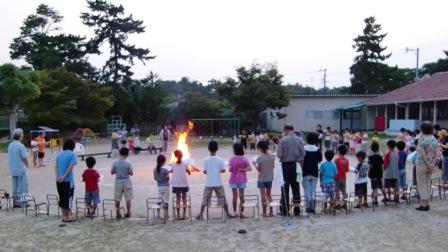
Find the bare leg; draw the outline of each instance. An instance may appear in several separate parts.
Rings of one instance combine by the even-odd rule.
[[[232,194],[233,196],[232,200],[232,204],[234,212],[235,213],[237,213],[237,206],[238,190],[236,189],[232,189]]]
[[[178,218],[180,215],[180,209],[179,207],[181,198],[181,194],[180,192],[176,192],[176,207],[177,205],[176,209]]]
[[[182,192],[182,201],[184,206],[183,209],[183,213],[182,217],[185,218],[186,212],[187,201],[186,197],[186,195],[187,197],[186,192]]]
[[[228,204],[226,202],[224,205],[224,208],[226,215],[230,215],[229,214]]]
[[[266,194],[267,202],[272,202],[272,200],[271,189],[266,189]],[[269,216],[273,216],[273,209],[274,208],[270,207],[269,212]]]
[[[117,218],[121,218],[120,211],[120,201],[116,201],[115,203],[116,209]]]
[[[130,217],[131,215],[131,200],[126,200],[127,215]]]
[[[239,192],[238,192],[240,200],[240,204],[243,204],[245,202],[244,197],[244,189],[238,189]],[[244,209],[244,208],[241,207],[241,216],[244,217],[243,213]]]
[[[262,205],[263,211],[263,216],[266,217],[266,194],[265,189],[260,189],[260,193]]]

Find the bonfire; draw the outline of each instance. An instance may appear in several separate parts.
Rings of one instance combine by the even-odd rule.
[[[178,137],[177,145],[175,149],[175,150],[179,150],[182,152],[183,156],[183,161],[191,166],[188,168],[192,171],[198,171],[198,169],[194,167],[193,166],[195,162],[193,158],[192,160],[189,150],[189,147],[187,142],[188,140],[189,133],[193,130],[194,126],[193,122],[189,121],[188,122],[188,126],[186,130],[184,130],[177,132],[177,139]],[[177,159],[174,155],[174,151],[172,152],[170,161],[174,163]]]

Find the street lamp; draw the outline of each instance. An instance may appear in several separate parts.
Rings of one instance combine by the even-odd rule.
[[[419,55],[420,49],[418,48],[411,48],[407,47],[405,50],[406,53],[413,52],[416,56],[416,67],[415,71],[416,75],[415,80],[417,81],[419,78]]]

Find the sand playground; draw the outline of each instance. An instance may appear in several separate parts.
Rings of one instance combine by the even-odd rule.
[[[281,226],[282,217],[260,218],[260,220],[249,218],[243,220],[231,219],[224,223],[217,220],[207,221],[185,220],[162,224],[151,221],[146,224],[146,197],[157,197],[157,187],[151,172],[155,166],[156,155],[144,152],[136,156],[130,156],[129,160],[134,166],[133,186],[134,190],[133,217],[122,221],[82,218],[76,222],[60,228],[61,220],[56,217],[54,207],[50,216],[42,215],[35,217],[32,213],[25,217],[20,210],[10,211],[0,210],[0,251],[303,251],[421,251],[430,249],[434,251],[445,251],[448,246],[448,201],[436,199],[431,202],[431,212],[415,212],[416,202],[408,206],[403,202],[399,207],[389,206],[376,208],[374,213],[371,208],[363,211],[355,209],[349,216],[340,210],[336,215],[317,215],[295,218],[292,227]],[[46,201],[46,194],[57,194],[54,180],[54,158],[56,154],[47,151],[46,167],[29,169],[29,192],[39,201]],[[111,159],[98,155],[96,168],[104,177],[100,184],[101,199],[113,199],[114,178],[110,173]],[[206,176],[201,173],[194,173],[189,178],[193,217],[198,213]],[[0,153],[0,188],[10,191],[11,184],[7,166],[7,153]],[[79,159],[75,171],[75,198],[84,198],[84,185],[80,177],[86,165]],[[205,147],[196,146],[190,148],[191,155],[197,166],[201,167],[202,160],[208,153]],[[248,172],[249,181],[245,195],[259,194],[256,184],[257,180],[257,171]],[[111,149],[108,140],[103,139],[100,144],[86,146],[86,153],[102,152]],[[223,145],[217,154],[227,160],[232,156],[231,145]],[[231,200],[231,191],[228,186],[228,172],[222,175],[228,201]],[[347,179],[348,193],[353,191],[354,174],[349,174]],[[408,163],[407,168],[408,181],[410,182],[412,165]],[[273,187],[273,195],[280,195],[280,188]],[[355,166],[355,158],[349,156],[350,166]],[[239,229],[245,229],[247,234],[238,234]],[[246,156],[252,161],[254,153]],[[219,216],[218,211],[211,214]],[[434,173],[434,178],[441,175]],[[174,142],[169,147],[174,148]]]

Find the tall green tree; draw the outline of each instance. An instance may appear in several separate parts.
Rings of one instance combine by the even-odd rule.
[[[38,85],[39,81],[39,77],[33,72],[21,70],[11,64],[5,64],[0,67],[0,108],[3,108],[7,110],[9,115],[9,126],[11,138],[13,132],[16,128],[17,114],[17,110],[20,105],[26,102],[34,99],[40,95],[40,90]]]
[[[219,118],[221,113],[221,109],[223,108],[222,104],[219,100],[210,98],[200,93],[196,92],[188,92],[184,94],[184,100],[180,102],[174,112],[177,118],[184,118],[185,120],[189,119],[206,118]]]
[[[95,69],[89,63],[86,58],[87,51],[85,38],[77,35],[60,33],[61,28],[58,26],[63,19],[59,12],[49,6],[41,3],[37,8],[35,13],[28,16],[24,21],[20,29],[20,35],[14,39],[10,46],[10,55],[12,59],[23,59],[36,70],[52,69],[64,66],[69,70],[88,78],[94,78],[96,74]]]
[[[383,93],[394,89],[408,83],[409,81],[407,69],[400,69],[396,67],[390,67],[382,62],[391,56],[391,54],[386,54],[385,52],[387,48],[381,44],[388,33],[381,33],[382,29],[381,24],[377,24],[375,17],[371,16],[363,20],[365,21],[365,27],[363,33],[355,38],[353,47],[357,54],[354,59],[354,64],[350,67],[351,79],[351,92],[356,94],[371,93]]]
[[[164,121],[168,119],[169,115],[169,110],[166,106],[169,99],[169,94],[162,88],[162,84],[157,75],[151,72],[147,77],[138,81],[137,85],[133,91],[133,95],[136,99],[135,103],[136,105],[136,109],[137,110],[133,111],[134,117],[133,122],[149,122],[156,123]]]
[[[100,86],[92,82],[62,68],[41,71],[41,78],[40,87],[42,94],[38,98],[24,104],[25,111],[28,116],[29,121],[34,124],[43,124],[61,128],[69,128],[86,127],[97,128],[99,124],[106,122],[105,113],[113,104],[113,98],[110,94],[110,88],[104,86]]]
[[[89,49],[93,52],[100,54],[99,47],[104,43],[108,43],[110,51],[109,59],[105,63],[103,67],[101,81],[107,83],[112,83],[114,90],[117,85],[126,80],[131,78],[133,74],[131,68],[134,64],[134,60],[137,59],[144,63],[149,60],[155,58],[150,53],[149,49],[136,47],[128,42],[129,35],[138,34],[145,32],[145,28],[143,21],[134,19],[133,15],[125,16],[123,5],[115,5],[106,1],[100,0],[87,0],[88,7],[90,12],[81,13],[81,17],[83,24],[93,28],[95,36],[89,41]]]
[[[234,107],[236,112],[243,113],[252,123],[252,128],[256,128],[261,113],[268,108],[279,109],[288,105],[289,103],[290,95],[289,88],[283,85],[283,75],[280,74],[277,68],[274,64],[266,64],[264,67],[258,64],[254,64],[248,68],[244,67],[240,67],[236,69],[237,75],[237,79],[228,79],[224,82],[216,85],[217,91],[221,98],[227,99]]]
[[[420,71],[421,76],[428,74],[431,75],[438,72],[443,72],[448,71],[448,59],[439,59],[435,62],[431,62],[423,65]]]

